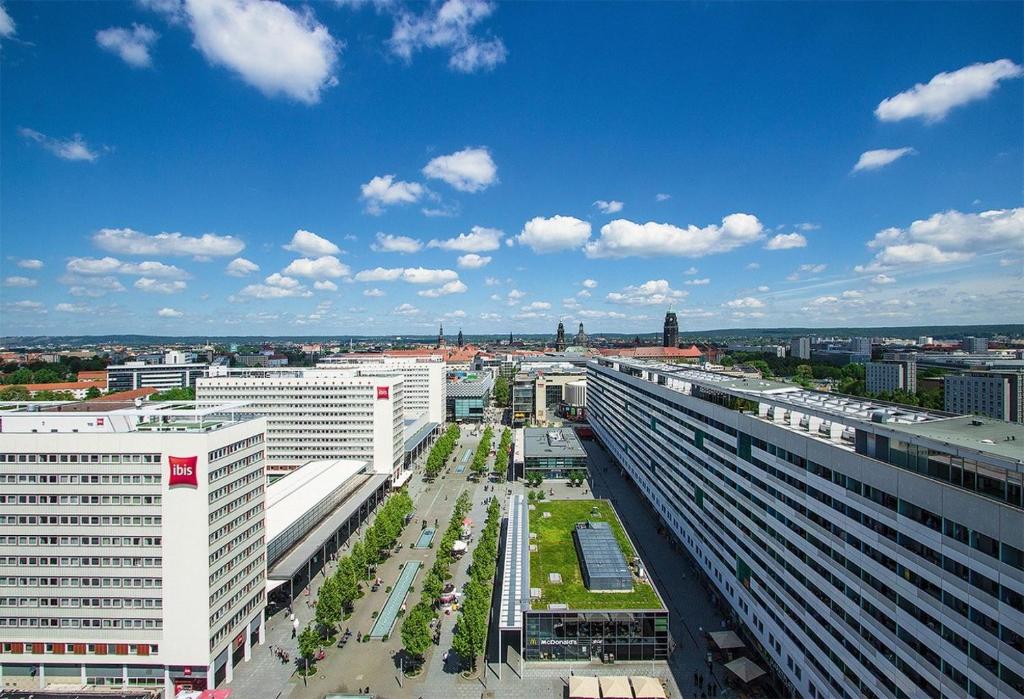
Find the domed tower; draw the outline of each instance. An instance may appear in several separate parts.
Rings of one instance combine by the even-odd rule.
[[[564,324],[560,321],[557,328],[555,346],[555,350],[560,352],[565,350],[567,345],[566,344]]]
[[[584,330],[584,326],[581,321],[579,325],[578,332],[574,339],[574,344],[577,346],[583,347],[587,346],[588,342],[588,337]]]
[[[663,332],[663,347],[678,347],[678,320],[675,312],[670,308],[665,317]]]

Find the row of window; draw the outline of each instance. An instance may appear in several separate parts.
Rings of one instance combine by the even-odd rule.
[[[6,617],[0,616],[0,627],[15,628],[81,628],[138,630],[143,629],[163,629],[162,619],[83,618],[45,617]]]
[[[29,535],[0,535],[0,545],[35,546],[60,546],[64,547],[75,546],[89,547],[93,546],[114,547],[162,547],[162,537],[132,537],[126,536],[120,537],[77,536]]]
[[[0,587],[88,587],[111,588],[162,588],[162,578],[129,578],[107,577],[78,577],[74,576],[54,577],[26,576],[0,576]]]
[[[155,644],[118,644],[96,643],[55,643],[5,642],[0,645],[0,653],[7,654],[75,654],[98,655],[156,655],[159,651],[159,646]]]
[[[247,449],[264,442],[264,433],[259,433],[217,449],[213,450],[208,453],[208,462],[212,464],[215,461],[225,457],[240,450]]]
[[[5,473],[0,475],[0,483],[15,484],[105,484],[138,485],[161,485],[161,480],[159,474],[27,474]]]
[[[23,607],[34,608],[38,607],[81,608],[123,608],[146,609],[162,609],[162,598],[85,597],[40,597],[22,596],[20,597],[0,597],[0,607]]]
[[[162,502],[162,495],[24,495],[0,495],[0,504],[13,505],[40,504],[63,505],[155,505],[159,506]]]
[[[39,525],[52,526],[66,525],[77,526],[162,526],[162,516],[92,515],[50,515],[46,514],[32,515],[6,515],[0,514],[0,525],[23,526],[35,526]]]
[[[258,451],[243,458],[215,469],[210,469],[208,480],[210,485],[226,477],[239,470],[247,468],[252,464],[263,460],[264,456],[264,451]]]
[[[44,556],[40,557],[32,556],[0,556],[0,566],[60,566],[103,567],[161,567],[163,558],[155,557],[90,557]]]
[[[33,453],[0,453],[0,463],[72,463],[113,464],[119,463],[126,464],[137,464],[141,463],[158,464],[162,461],[160,454],[100,454],[92,453],[88,454],[48,453],[39,454]]]

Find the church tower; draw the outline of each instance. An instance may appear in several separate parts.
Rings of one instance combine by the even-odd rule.
[[[555,346],[555,350],[560,352],[565,350],[567,345],[566,344],[564,324],[560,321],[557,328]]]
[[[663,332],[663,347],[678,347],[678,320],[675,312],[670,308],[665,317]]]

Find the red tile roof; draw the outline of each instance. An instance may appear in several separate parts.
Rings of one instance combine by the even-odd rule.
[[[79,371],[77,375],[77,380],[80,382],[100,382],[105,384],[107,381],[107,370],[98,370],[96,371]]]
[[[694,359],[700,358],[703,352],[695,346],[691,345],[690,347],[684,348],[652,346],[646,346],[633,348],[611,349],[600,349],[601,354],[605,356],[621,356],[642,359],[648,358],[677,359],[689,358]]]
[[[95,382],[61,382],[57,383],[46,383],[26,384],[25,388],[31,392],[48,390],[55,391],[64,391],[87,390],[94,387],[98,388]]]
[[[122,392],[107,394],[93,399],[89,402],[106,401],[131,401],[137,398],[145,398],[153,394],[158,392],[158,389],[151,387],[146,387]]]

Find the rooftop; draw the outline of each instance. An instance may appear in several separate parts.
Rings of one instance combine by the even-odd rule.
[[[607,522],[601,521],[578,522],[573,534],[576,540],[578,555],[582,558],[581,563],[585,586],[591,591],[598,590],[631,591],[633,587],[632,572]]]
[[[475,381],[468,381],[464,380],[447,383],[446,391],[449,398],[468,398],[481,397],[493,388],[493,379],[489,376],[482,375],[480,379]]]
[[[266,515],[266,540],[269,542],[299,519],[307,511],[324,497],[329,495],[367,467],[368,462],[360,460],[335,460],[311,461],[295,470],[266,487],[265,505]]]
[[[532,542],[538,550],[529,554],[530,587],[541,589],[541,598],[532,600],[531,607],[535,609],[547,609],[549,604],[564,604],[574,610],[664,609],[664,604],[650,581],[634,580],[632,592],[617,592],[591,591],[585,586],[573,534],[578,524],[589,521],[607,523],[626,561],[632,560],[637,554],[610,502],[603,500],[557,500],[535,502],[536,509],[529,512],[529,530],[537,536]],[[550,583],[549,573],[561,574],[562,583]]]
[[[570,458],[579,457],[584,459],[587,455],[578,437],[572,428],[525,428],[523,432],[523,453],[525,458],[533,458],[549,456],[558,456]]]
[[[68,432],[87,433],[172,432],[208,432],[251,420],[257,417],[249,412],[244,402],[219,403],[198,407],[193,401],[168,401],[159,403],[148,403],[143,407],[118,408],[118,404],[110,405],[108,410],[83,412],[71,411],[40,410],[35,404],[24,404],[4,413],[3,432],[20,433],[63,433]]]
[[[1008,422],[980,416],[959,416],[944,419],[909,425],[888,425],[899,431],[934,440],[956,447],[967,448],[997,455],[1024,464],[1024,424]]]

